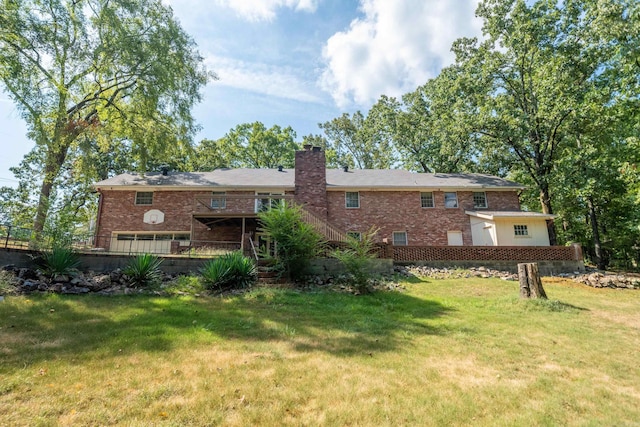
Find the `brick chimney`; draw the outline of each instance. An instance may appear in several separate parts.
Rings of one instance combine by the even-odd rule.
[[[325,154],[320,147],[313,147],[310,145],[305,145],[303,150],[296,151],[295,156],[295,194],[294,198],[297,203],[305,205],[307,209],[314,212],[322,218],[327,219],[327,213],[326,170],[326,161]]]

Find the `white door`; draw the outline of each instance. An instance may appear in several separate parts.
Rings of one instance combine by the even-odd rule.
[[[462,246],[463,244],[462,232],[460,231],[448,231],[447,233],[448,241],[448,245],[451,246]]]

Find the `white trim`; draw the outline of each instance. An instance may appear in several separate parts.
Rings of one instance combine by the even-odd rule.
[[[485,211],[479,212],[466,210],[465,214],[476,217],[484,219],[493,220],[500,218],[509,218],[525,220],[540,220],[553,219],[558,216],[554,214],[547,214],[534,212],[518,211]]]
[[[406,231],[393,231],[392,234],[392,242],[393,246],[408,246],[408,232]],[[404,234],[404,239],[405,237],[404,244],[399,244],[397,245],[396,242],[395,235],[398,234]]]
[[[361,207],[360,198],[360,192],[358,191],[346,191],[344,192],[345,202],[345,208],[348,209],[358,209]],[[354,192],[357,196],[357,206],[349,206],[348,203],[349,199],[347,195],[349,193],[353,194]]]

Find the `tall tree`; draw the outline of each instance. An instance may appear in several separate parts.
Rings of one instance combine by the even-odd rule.
[[[474,147],[474,133],[464,111],[468,103],[458,87],[457,68],[451,67],[445,69],[436,77],[414,91],[404,95],[401,102],[383,95],[374,106],[367,117],[375,117],[387,123],[386,129],[405,168],[422,172],[435,173],[453,173],[473,170],[475,166],[473,161]]]
[[[514,167],[524,170],[538,189],[540,202],[544,213],[553,213],[552,195],[550,187],[553,171],[560,154],[572,142],[566,135],[576,119],[576,112],[581,110],[585,103],[604,105],[615,102],[618,94],[628,92],[636,75],[630,76],[632,62],[620,55],[621,51],[632,52],[637,60],[638,32],[638,5],[634,0],[566,0],[562,2],[541,0],[531,3],[521,0],[484,0],[476,12],[484,21],[483,31],[486,39],[480,43],[474,40],[460,39],[454,45],[458,65],[464,69],[467,80],[468,98],[474,101],[476,108],[476,129],[483,137],[482,151],[489,157],[493,154],[504,156],[506,151],[514,161]],[[555,229],[552,225],[549,230],[552,244],[556,242]]]
[[[181,28],[170,9],[157,0],[0,0],[0,81],[27,123],[30,137],[35,141],[37,151],[42,154],[42,178],[33,228],[38,236],[44,227],[55,182],[69,153],[81,136],[90,137],[108,145],[113,140],[128,140],[143,169],[148,159],[175,147],[188,145],[196,128],[190,112],[192,105],[201,99],[199,91],[209,76],[191,38]]]
[[[325,123],[320,123],[319,127],[323,130],[330,149],[335,151],[338,162],[343,166],[356,167],[362,169],[391,168],[395,163],[395,154],[390,139],[386,123],[377,116],[380,110],[372,110],[366,119],[360,111],[350,115],[345,113],[341,116]]]
[[[290,127],[282,128],[276,124],[269,129],[261,122],[241,124],[232,129],[223,137],[215,141],[205,139],[197,146],[195,156],[194,169],[204,171],[223,167],[242,168],[274,168],[280,166],[293,167],[295,159],[295,152],[300,146],[295,142],[296,132]]]

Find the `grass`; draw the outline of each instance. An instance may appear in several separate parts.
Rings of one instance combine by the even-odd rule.
[[[359,297],[326,291],[305,292],[283,289],[259,288],[243,295],[213,298],[133,296],[108,297],[51,295],[7,298],[0,305],[0,418],[3,425],[124,425],[129,426],[246,425],[632,425],[640,419],[640,292],[589,288],[562,281],[543,281],[551,301],[520,301],[516,282],[481,279],[411,280],[405,293],[381,292]],[[175,289],[189,289],[197,286],[185,280]]]

